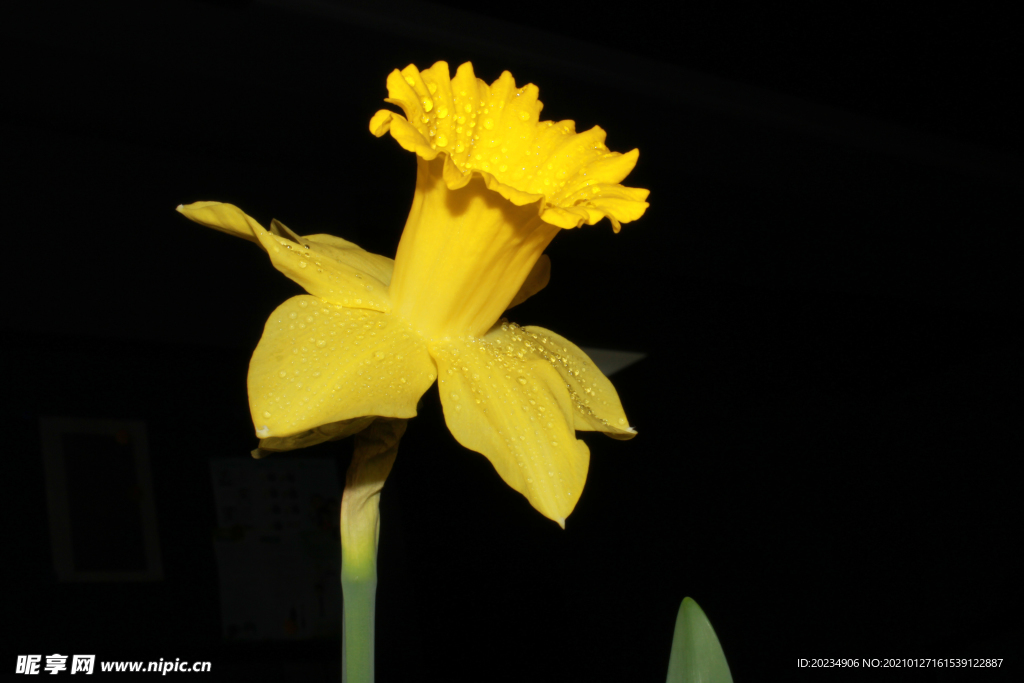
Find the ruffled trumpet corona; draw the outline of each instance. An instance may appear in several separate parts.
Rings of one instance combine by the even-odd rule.
[[[563,526],[584,489],[590,451],[575,431],[600,431],[622,440],[634,436],[613,385],[577,346],[549,330],[506,322],[501,314],[546,286],[551,267],[543,251],[558,232],[608,218],[615,230],[645,213],[648,191],[620,185],[637,162],[638,152],[610,153],[600,127],[576,134],[573,121],[539,121],[541,105],[535,85],[518,88],[507,71],[491,85],[475,77],[471,64],[463,64],[452,79],[446,62],[422,71],[411,65],[388,76],[388,101],[404,113],[381,109],[370,121],[370,131],[378,137],[388,133],[417,158],[415,197],[394,260],[367,252],[341,238],[322,234],[300,236],[275,220],[269,230],[231,204],[199,202],[177,209],[195,222],[254,241],[268,253],[275,267],[309,292],[286,301],[272,313],[250,363],[248,385],[250,406],[261,450],[290,450],[357,433],[377,417],[412,418],[421,395],[437,380],[447,426],[462,445],[486,456],[506,483],[524,495],[538,511]]]

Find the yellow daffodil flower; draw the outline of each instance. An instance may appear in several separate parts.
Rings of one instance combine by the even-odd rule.
[[[275,266],[310,294],[292,297],[273,312],[253,356],[247,376],[251,411],[263,451],[288,450],[354,434],[375,417],[412,418],[421,395],[437,380],[447,425],[459,443],[486,456],[506,483],[524,495],[543,514],[563,526],[584,488],[590,452],[574,431],[601,431],[618,439],[634,436],[612,384],[576,345],[548,330],[499,321],[501,314],[546,286],[550,265],[543,251],[557,232],[608,218],[615,230],[644,214],[648,191],[619,185],[635,165],[639,152],[610,153],[600,127],[576,134],[573,121],[541,122],[537,87],[517,88],[508,71],[489,86],[464,63],[452,80],[446,62],[421,72],[411,65],[388,76],[388,99],[405,113],[380,110],[370,121],[370,132],[379,137],[388,132],[418,159],[415,196],[394,262],[331,235],[299,236],[275,220],[269,231],[234,206],[203,201],[178,209],[193,221],[254,241],[267,252]]]

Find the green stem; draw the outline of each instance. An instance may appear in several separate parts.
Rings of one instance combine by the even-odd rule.
[[[374,683],[374,638],[376,578],[375,567],[369,577],[353,579],[347,576],[343,562],[342,574],[343,606],[344,612],[342,630],[343,646],[342,651],[343,683]]]
[[[374,635],[376,578],[376,559],[379,534],[379,500],[381,490],[395,460],[399,441],[406,428],[406,420],[379,418],[356,436],[353,458],[348,470],[341,506],[340,520],[342,555],[341,580],[343,596],[342,653],[342,683],[374,683]]]

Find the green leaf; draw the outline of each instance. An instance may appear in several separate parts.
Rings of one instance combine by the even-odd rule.
[[[697,603],[687,596],[681,603],[676,622],[667,678],[667,683],[732,683],[732,677],[724,654],[718,639],[708,619]]]

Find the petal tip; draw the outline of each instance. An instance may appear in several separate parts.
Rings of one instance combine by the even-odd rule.
[[[564,518],[560,518],[553,520],[557,522],[563,531],[564,529],[565,531],[565,518],[563,517]]]
[[[390,130],[393,113],[387,110],[378,110],[370,120],[369,129],[372,134],[377,137],[381,137]]]

